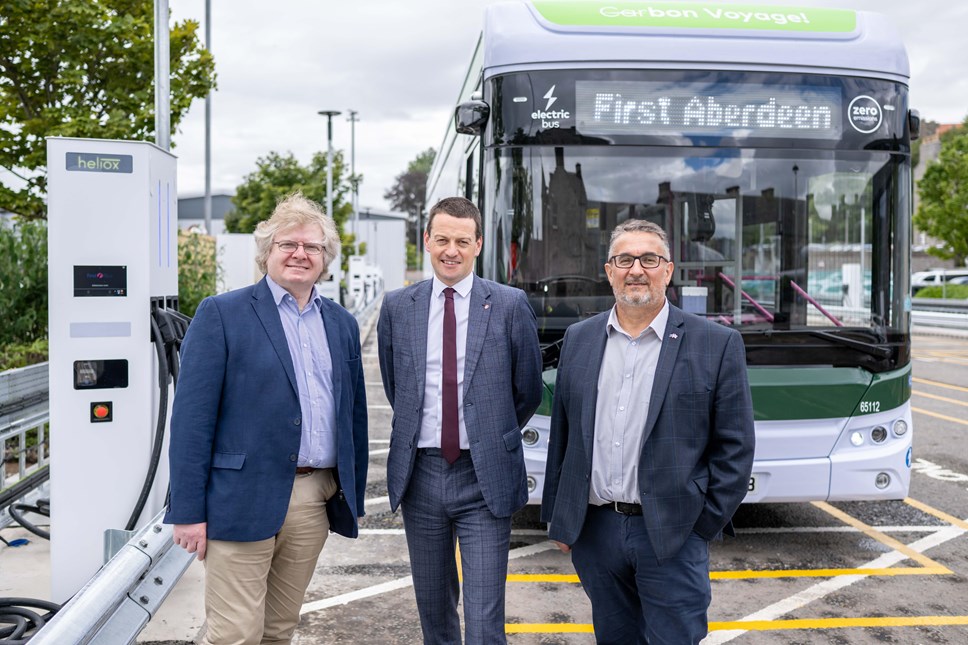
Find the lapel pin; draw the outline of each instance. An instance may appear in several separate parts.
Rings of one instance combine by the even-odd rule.
[[[483,306],[484,309],[486,310],[490,308],[490,304],[489,303],[485,303]]]
[[[672,339],[676,339],[678,338],[678,334],[674,333],[672,333],[668,336]]]

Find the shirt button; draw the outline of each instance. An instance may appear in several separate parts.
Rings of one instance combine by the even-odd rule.
[[[613,444],[617,447],[621,446],[621,442],[616,442]]]
[[[624,406],[620,406],[619,409],[620,411],[624,411],[625,409],[625,407]]]
[[[614,481],[613,479],[613,484],[617,485],[620,484],[621,480],[619,479],[615,479]]]
[[[632,374],[630,373],[625,375],[625,378],[631,378]]]
[[[635,346],[637,344],[636,341],[632,341],[631,344],[631,345]]]

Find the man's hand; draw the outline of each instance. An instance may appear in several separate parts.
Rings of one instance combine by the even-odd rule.
[[[557,547],[559,548],[562,553],[568,553],[571,551],[571,547],[568,545],[552,540]]]
[[[204,560],[206,554],[207,538],[207,523],[204,522],[195,524],[175,524],[173,527],[173,538],[174,544],[182,547],[190,553],[197,553],[197,559],[200,561]]]

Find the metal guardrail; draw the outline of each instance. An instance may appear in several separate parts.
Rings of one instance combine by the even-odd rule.
[[[71,645],[76,644],[117,645],[133,642],[167,597],[195,556],[172,544],[172,526],[163,524],[164,510],[157,515],[122,548],[30,641],[32,645]]]
[[[0,472],[0,498],[26,480],[34,473],[44,468],[47,462],[46,437],[46,425],[49,421],[49,408],[48,393],[49,387],[48,362],[26,367],[0,372],[0,455],[3,462]],[[28,433],[36,432],[37,440],[33,449],[36,454],[35,464],[28,464]],[[13,521],[8,512],[7,504],[0,504],[0,529],[10,525]],[[6,460],[11,456],[16,456],[17,472],[11,475],[6,473]],[[31,489],[24,489],[24,496],[30,494]],[[22,497],[9,499],[10,503]]]
[[[135,534],[55,616],[51,621],[30,640],[31,645],[117,645],[133,643],[148,622],[155,614],[195,557],[173,544],[172,527],[162,523],[163,511],[150,521],[146,527]],[[372,318],[382,294],[377,294],[372,301],[353,312],[362,330],[372,323]]]

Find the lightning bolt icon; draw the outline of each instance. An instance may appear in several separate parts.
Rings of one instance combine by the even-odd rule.
[[[554,94],[555,89],[557,85],[552,85],[548,92],[542,97],[548,100],[544,111],[548,111],[551,107],[557,100],[557,98]]]

